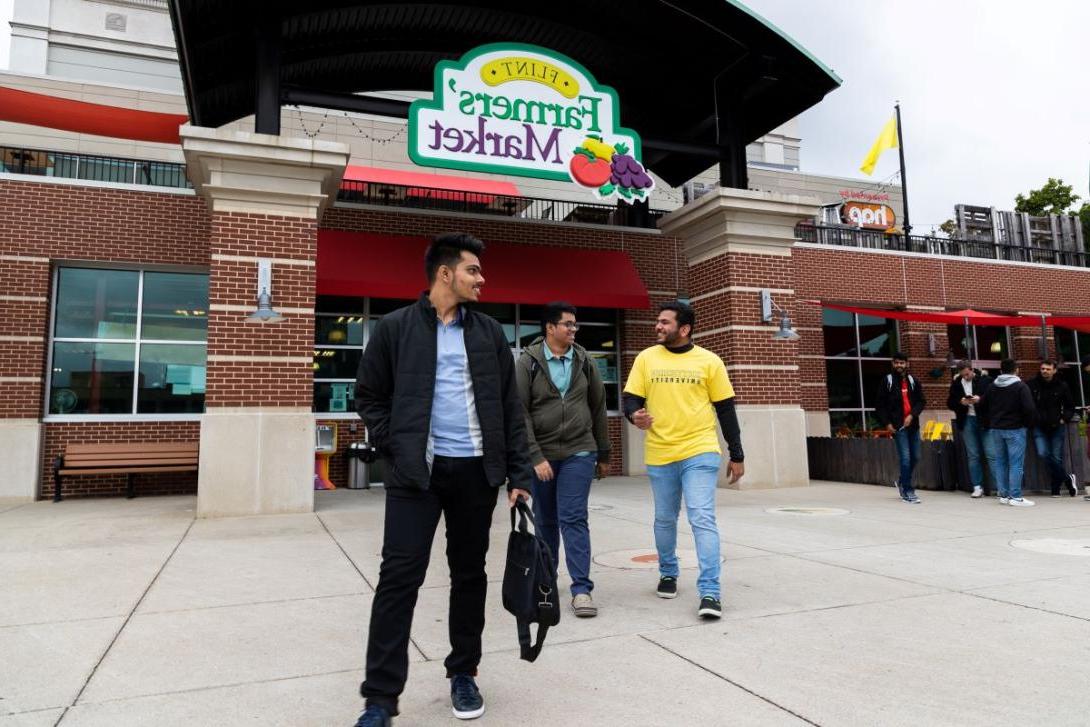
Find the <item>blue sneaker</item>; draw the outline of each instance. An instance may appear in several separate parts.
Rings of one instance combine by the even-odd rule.
[[[372,704],[367,707],[356,723],[354,727],[391,727],[392,723],[392,719],[388,711],[381,706]]]
[[[473,677],[466,674],[456,674],[451,679],[451,692],[452,710],[455,717],[464,720],[479,718],[485,712],[483,699]]]

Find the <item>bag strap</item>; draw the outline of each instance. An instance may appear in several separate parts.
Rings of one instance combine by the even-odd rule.
[[[524,498],[520,496],[516,500],[516,506],[508,509],[510,510],[511,528],[513,532],[517,530],[524,534],[528,534],[528,523],[534,526],[534,531],[537,532],[537,527],[533,517],[532,511]],[[518,511],[519,519],[518,526],[516,529],[516,510]]]
[[[521,620],[517,620],[517,629],[520,648],[520,658],[529,662],[534,662],[539,655],[542,649],[546,635],[550,627],[542,623],[538,623],[537,638],[537,643],[531,646],[531,637],[529,623]]]

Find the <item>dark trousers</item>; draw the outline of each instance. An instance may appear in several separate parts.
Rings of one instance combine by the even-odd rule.
[[[915,488],[912,482],[913,473],[920,456],[920,433],[918,427],[900,428],[894,435],[899,461],[900,471],[899,482],[906,498],[915,495]]]
[[[371,612],[366,659],[366,675],[360,689],[368,704],[377,704],[397,715],[397,701],[407,679],[410,630],[419,588],[424,582],[434,535],[441,513],[446,520],[446,553],[451,576],[451,586],[448,623],[451,652],[444,662],[448,677],[458,673],[475,675],[481,656],[481,638],[485,621],[486,576],[485,563],[493,511],[497,501],[497,489],[488,485],[481,458],[449,458],[435,457],[428,491],[391,487],[386,494],[385,522],[381,569]]]
[[[593,454],[549,461],[554,473],[554,479],[546,482],[539,480],[535,473],[533,481],[533,509],[539,532],[553,551],[554,557],[558,559],[562,534],[567,567],[572,580],[571,595],[591,592],[594,587],[589,575],[591,559],[591,547],[588,523],[588,502],[591,485],[594,476],[597,457]]]

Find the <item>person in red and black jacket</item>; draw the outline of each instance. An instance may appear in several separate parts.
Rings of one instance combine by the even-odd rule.
[[[912,482],[912,475],[919,458],[920,449],[919,418],[925,406],[925,400],[920,382],[908,372],[908,361],[905,355],[899,352],[893,355],[891,361],[892,372],[882,379],[875,397],[875,415],[879,423],[892,433],[897,448],[900,465],[900,478],[894,483],[902,499],[906,502],[915,504],[920,502]]]

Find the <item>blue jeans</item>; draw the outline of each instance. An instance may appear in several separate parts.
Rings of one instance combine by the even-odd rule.
[[[560,540],[562,534],[567,568],[572,579],[571,592],[573,596],[580,593],[590,593],[594,588],[589,576],[591,549],[588,522],[588,498],[597,458],[595,454],[581,456],[571,456],[565,459],[548,461],[554,473],[554,480],[543,482],[534,476],[532,491],[532,504],[538,531],[558,559]]]
[[[971,484],[974,488],[979,487],[983,488],[984,482],[984,465],[985,448],[984,439],[986,432],[981,429],[975,416],[967,416],[964,425],[959,431],[959,435],[965,448]]]
[[[1033,430],[1034,441],[1037,454],[1046,464],[1050,473],[1050,482],[1051,494],[1056,495],[1060,494],[1062,488],[1068,481],[1068,475],[1064,467],[1064,447],[1066,435],[1066,428],[1063,424],[1056,428],[1051,430],[1038,427]]]
[[[693,532],[699,567],[697,587],[700,596],[720,597],[720,544],[715,512],[717,483],[721,456],[715,453],[705,453],[664,465],[648,465],[647,469],[654,499],[655,511],[654,532],[661,576],[679,577],[679,566],[676,554],[677,526],[682,495],[685,501],[688,521]]]
[[[914,469],[919,460],[921,444],[918,427],[899,429],[894,435],[894,439],[899,457],[900,472],[899,483],[906,499],[915,495],[915,489],[912,483],[912,478]]]
[[[1022,485],[1026,444],[1026,429],[991,429],[988,433],[992,441],[989,463],[996,485],[998,496],[1014,499],[1022,498]]]

